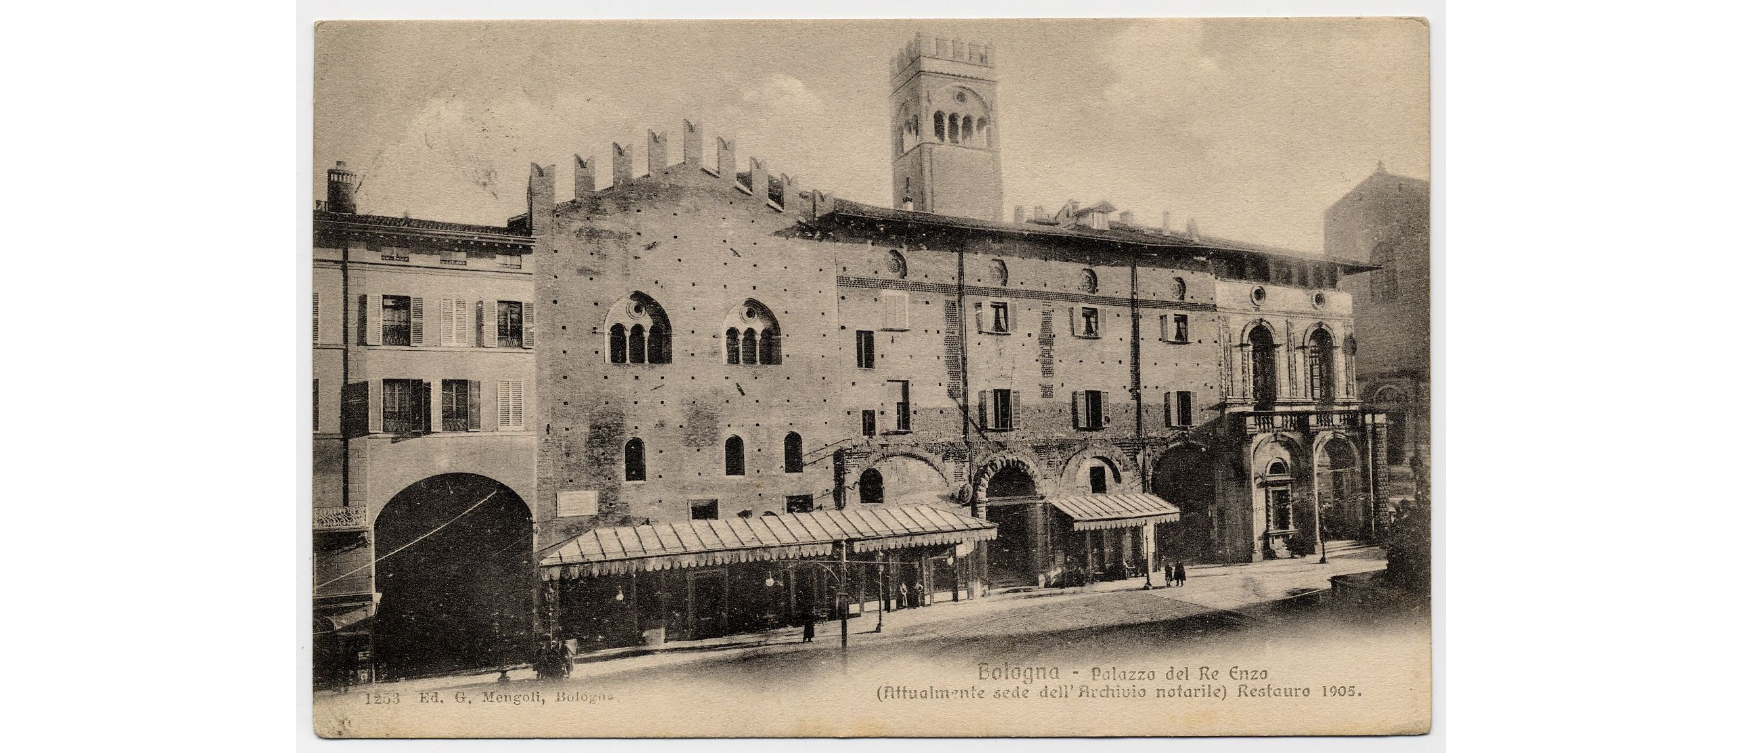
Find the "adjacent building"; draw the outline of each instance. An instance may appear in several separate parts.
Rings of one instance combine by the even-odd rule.
[[[1388,173],[1381,162],[1375,171],[1325,212],[1325,251],[1336,258],[1377,267],[1373,272],[1342,285],[1353,297],[1357,325],[1363,334],[1361,400],[1387,417],[1389,424],[1385,450],[1391,482],[1390,498],[1400,498],[1415,493],[1415,474],[1430,474],[1431,448],[1431,366],[1429,184],[1423,180]]]

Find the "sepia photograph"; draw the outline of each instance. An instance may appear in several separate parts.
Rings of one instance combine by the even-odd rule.
[[[314,733],[325,738],[1270,736],[1421,735],[1433,730],[1433,373],[1429,25],[1417,17],[1144,19],[915,19],[774,21],[321,21],[313,27],[313,193],[295,210],[310,223],[312,387],[312,592],[308,596]]]

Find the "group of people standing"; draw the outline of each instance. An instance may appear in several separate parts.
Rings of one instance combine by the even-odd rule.
[[[568,677],[572,668],[574,654],[565,644],[552,637],[546,637],[545,641],[535,650],[532,663],[538,679],[560,679]]]
[[[1163,561],[1162,568],[1164,579],[1164,587],[1183,586],[1187,577],[1184,563],[1180,561]]]

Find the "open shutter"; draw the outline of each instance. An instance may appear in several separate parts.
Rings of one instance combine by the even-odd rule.
[[[986,331],[984,316],[984,304],[977,301],[974,305],[974,315],[976,323],[976,331],[982,333]]]
[[[410,344],[414,346],[424,346],[424,323],[423,298],[413,296],[410,300]]]
[[[439,331],[439,344],[443,346],[450,346],[455,343],[454,308],[452,299],[443,298],[438,301]]]
[[[377,295],[362,295],[359,301],[359,340],[365,345],[379,345],[382,339],[381,330],[382,311],[381,306],[381,297]]]
[[[1107,392],[1102,392],[1099,400],[1100,420],[1100,424],[1102,428],[1110,426],[1111,413],[1110,408],[1110,396],[1115,393]]]
[[[481,429],[481,406],[482,402],[481,381],[471,380],[467,382],[468,421],[467,426],[469,430],[475,431]]]
[[[983,390],[978,392],[978,422],[981,428],[985,428],[989,427],[988,420],[988,392]]]
[[[492,300],[480,300],[477,305],[477,347],[495,347],[497,343],[497,303]]]
[[[320,294],[314,291],[312,303],[312,333],[313,343],[318,344],[320,341]]]
[[[1174,399],[1173,391],[1163,392],[1164,414],[1164,423],[1170,427],[1175,425],[1174,418],[1174,409],[1173,405]]]
[[[346,437],[356,437],[368,432],[369,395],[369,382],[363,382],[341,385],[341,399],[340,430]]]
[[[432,427],[431,415],[438,412],[438,406],[432,406],[432,399],[436,397],[431,388],[431,383],[419,380],[416,384],[418,392],[416,396],[418,413],[416,424],[421,431],[427,433],[431,431]]]
[[[1072,393],[1072,415],[1073,427],[1077,429],[1084,429],[1084,421],[1087,416],[1086,411],[1086,396],[1084,392],[1080,391],[1076,391]]]
[[[1010,395],[1010,429],[1019,429],[1022,427],[1020,394],[1019,390],[1011,390]]]
[[[366,394],[368,398],[368,432],[373,433],[383,432],[383,412],[384,406],[382,380],[369,380]]]
[[[1068,307],[1071,333],[1074,336],[1079,336],[1083,334],[1080,327],[1080,314],[1077,307]]]
[[[526,301],[523,305],[522,336],[523,348],[530,349],[534,347],[535,322],[534,311],[534,304]]]
[[[455,299],[453,312],[454,344],[463,347],[473,347],[475,342],[475,329],[472,325],[473,312],[470,303],[463,299]]]

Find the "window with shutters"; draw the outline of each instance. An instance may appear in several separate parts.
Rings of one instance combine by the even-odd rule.
[[[412,342],[412,300],[409,296],[391,295],[382,295],[381,300],[381,344],[392,346],[410,346]]]
[[[1183,427],[1190,427],[1194,425],[1193,393],[1189,391],[1179,391],[1174,394],[1172,415],[1174,426]]]
[[[861,434],[866,437],[872,437],[876,435],[877,428],[876,410],[861,410]]]
[[[624,445],[624,481],[629,482],[642,482],[646,480],[646,465],[643,439],[631,438]]]
[[[867,369],[874,369],[876,364],[875,355],[875,340],[873,331],[860,330],[855,332],[857,364],[858,368]]]
[[[1074,392],[1074,416],[1076,428],[1080,430],[1100,430],[1106,427],[1106,407],[1105,392],[1096,390]]]
[[[428,394],[424,383],[418,380],[400,379],[387,379],[382,381],[382,431],[389,433],[401,434],[427,431]]]
[[[719,504],[717,499],[690,500],[690,520],[717,520],[719,516]]]
[[[1188,315],[1184,314],[1174,314],[1172,317],[1172,326],[1169,335],[1170,341],[1178,343],[1185,343],[1189,341],[1189,328]]]
[[[911,431],[910,381],[904,380],[891,380],[887,382],[889,412],[892,418],[892,426],[889,431],[897,433]]]
[[[1009,430],[1014,428],[1014,391],[1007,389],[995,389],[990,391],[990,405],[988,409],[987,428],[999,430]]]
[[[497,347],[510,348],[518,348],[523,346],[524,323],[523,318],[523,304],[515,301],[496,301],[496,330]]]
[[[463,299],[450,299],[444,298],[439,300],[437,314],[440,324],[440,345],[451,347],[468,347],[472,345],[472,329],[469,325],[469,317],[471,310],[469,302]]]
[[[784,472],[789,473],[802,473],[804,468],[803,451],[803,441],[801,435],[796,432],[790,432],[784,438]]]
[[[905,292],[887,291],[882,294],[881,298],[883,306],[883,330],[907,330],[909,326],[909,294]]]
[[[1091,338],[1098,338],[1100,334],[1100,320],[1098,308],[1085,306],[1076,308],[1075,334],[1080,337]]]
[[[480,407],[481,396],[479,382],[470,380],[442,380],[442,431],[451,432],[470,431],[479,429],[481,412]]]
[[[1006,334],[1011,331],[1009,302],[994,301],[989,303],[990,315],[989,328],[988,333]]]
[[[739,437],[734,435],[727,438],[724,447],[724,456],[725,476],[745,476],[745,453],[743,440]]]
[[[523,382],[519,380],[511,380],[497,382],[497,430],[520,430],[524,428]]]

